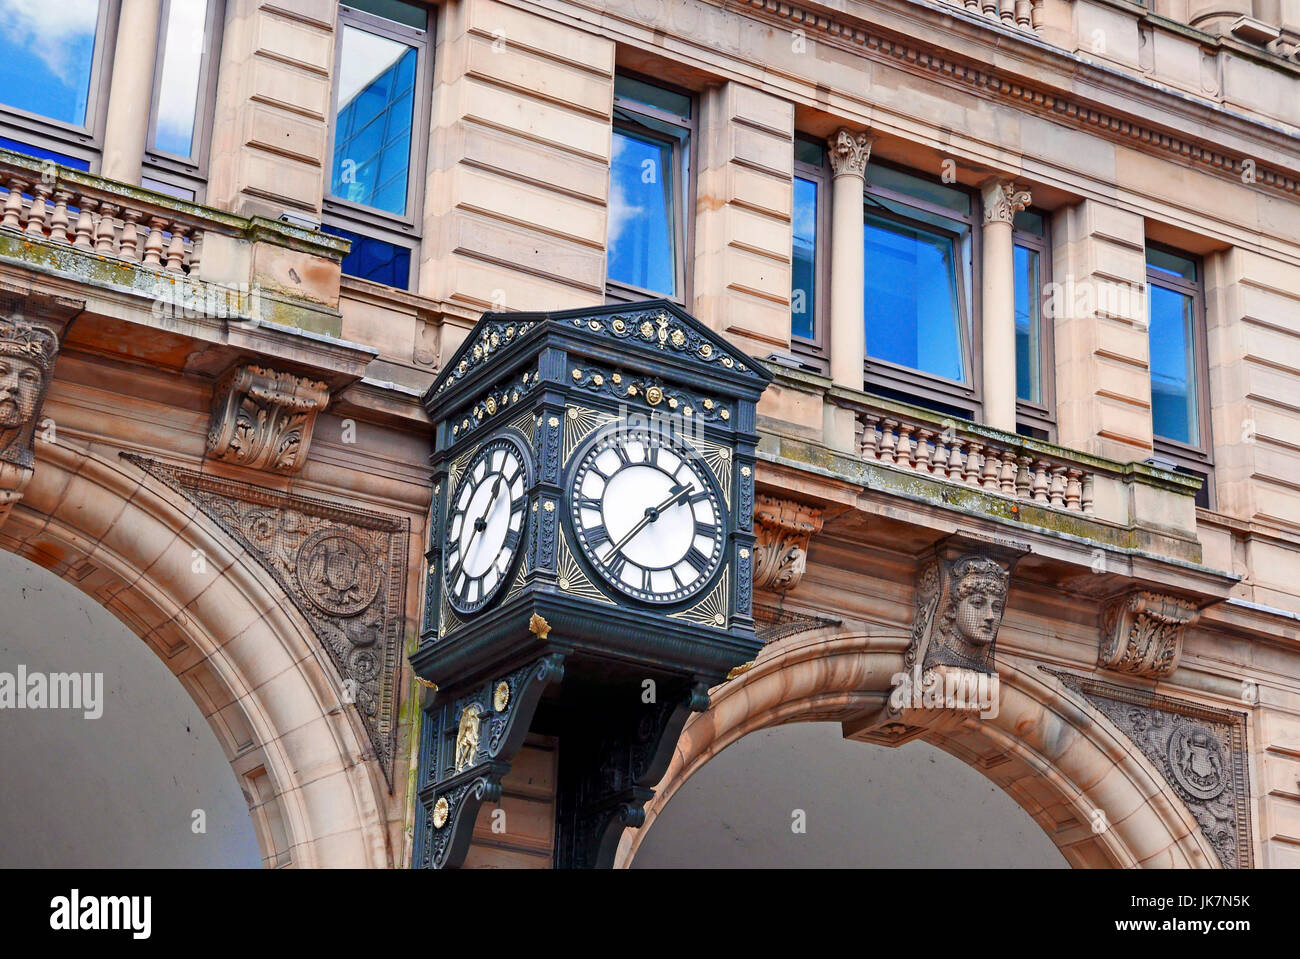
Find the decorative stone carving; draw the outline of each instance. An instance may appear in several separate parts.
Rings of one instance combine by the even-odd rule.
[[[1186,805],[1225,868],[1250,868],[1252,861],[1246,731],[1247,713],[1209,708],[1190,702],[1060,671],[1043,669],[1060,679],[1064,686],[1082,696],[1121,730],[1154,765]]]
[[[340,676],[344,701],[355,705],[391,788],[397,723],[399,654],[405,630],[405,591],[409,521],[405,518],[356,509],[203,474],[125,453],[120,455],[193,503],[245,549],[275,579],[309,623]]]
[[[1013,223],[1015,213],[1027,208],[1032,201],[1031,192],[1021,189],[1011,180],[992,180],[982,187],[984,214],[984,223],[999,222],[1009,224]]]
[[[756,541],[753,581],[756,588],[789,591],[797,586],[806,569],[808,547],[811,536],[821,530],[823,522],[822,510],[796,502],[758,494],[754,512]]]
[[[1098,664],[1101,668],[1151,678],[1164,678],[1173,674],[1180,659],[1184,630],[1198,619],[1199,613],[1194,605],[1175,597],[1140,591],[1112,601],[1103,606]]]
[[[252,468],[286,474],[297,473],[305,462],[317,414],[329,404],[329,393],[324,383],[252,365],[234,368],[222,379],[215,390],[212,417],[207,443],[208,453],[216,459]]]
[[[924,734],[959,723],[967,716],[993,717],[997,713],[1000,693],[995,665],[995,647],[1014,566],[1027,549],[1019,544],[984,541],[958,534],[940,543],[920,567],[910,641],[903,658],[903,671],[896,675],[888,702],[878,713],[853,729],[853,737],[894,747]]]
[[[4,523],[14,505],[19,502],[34,473],[34,439],[41,426],[41,412],[52,380],[62,332],[69,318],[84,306],[84,302],[49,295],[23,292],[0,287],[0,524]]]
[[[867,133],[842,128],[828,140],[829,158],[834,176],[849,175],[865,178],[866,169],[869,159],[873,140]]]

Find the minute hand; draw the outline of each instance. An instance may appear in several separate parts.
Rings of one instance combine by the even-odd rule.
[[[661,512],[681,502],[684,497],[690,494],[691,487],[687,485],[678,485],[673,488],[668,498],[658,505],[646,509],[644,517],[636,523],[622,539],[612,547],[612,552],[618,552],[648,524],[658,519]]]

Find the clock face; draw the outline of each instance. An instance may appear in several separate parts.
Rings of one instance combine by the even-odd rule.
[[[523,535],[528,499],[526,492],[528,484],[527,457],[520,446],[508,438],[498,437],[483,446],[469,464],[450,501],[444,557],[444,580],[450,605],[460,613],[472,613],[486,605],[506,580],[518,552]]]
[[[646,602],[667,604],[681,602],[699,593],[710,581],[723,560],[724,514],[712,477],[701,458],[665,432],[619,430],[599,438],[582,457],[575,470],[572,497],[572,520],[578,544],[601,578],[620,592]]]

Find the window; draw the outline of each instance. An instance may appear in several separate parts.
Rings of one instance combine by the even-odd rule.
[[[1024,210],[1016,213],[1013,225],[1013,253],[1015,313],[1017,422],[1019,433],[1051,441],[1054,431],[1054,358],[1051,323],[1044,322],[1044,292],[1051,279],[1047,218],[1043,212]]]
[[[1207,406],[1208,365],[1205,342],[1203,285],[1200,260],[1184,253],[1148,244],[1147,255],[1149,357],[1153,429],[1157,457],[1173,462],[1180,471],[1207,479],[1197,499],[1199,505],[1210,507],[1212,500],[1212,465]]]
[[[826,314],[829,286],[824,274],[828,267],[826,245],[818,239],[828,235],[829,189],[824,145],[819,141],[796,136],[794,147],[792,281],[791,304],[791,337],[793,350],[819,367],[824,367],[826,356]]]
[[[33,0],[0,0],[0,30],[5,38],[4,56],[0,58],[0,146],[86,170],[97,160],[102,144],[103,115],[107,97],[107,69],[117,8],[116,0],[61,0],[55,4]]]
[[[335,71],[332,135],[323,231],[353,240],[353,248],[343,262],[343,273],[402,288],[410,288],[419,236],[429,114],[428,95],[431,77],[428,10],[402,0],[352,0],[340,8]]]
[[[201,199],[205,183],[211,117],[214,109],[216,71],[224,13],[224,0],[163,0],[160,17],[158,51],[156,60],[149,129],[147,138],[142,185],[187,200]]]
[[[869,390],[906,395],[910,401],[973,417],[979,405],[971,346],[977,328],[971,282],[975,254],[974,203],[971,193],[872,162],[868,167],[864,204],[866,377]]]
[[[688,282],[687,259],[690,237],[688,184],[693,127],[693,103],[690,94],[621,74],[616,77],[611,161],[607,266],[607,299],[622,301],[662,296],[686,303]]]

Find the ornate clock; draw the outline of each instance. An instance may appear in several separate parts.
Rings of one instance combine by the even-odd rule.
[[[583,554],[603,582],[633,599],[656,604],[676,603],[692,598],[710,583],[723,562],[726,518],[716,480],[704,460],[669,431],[632,430],[616,425],[590,443],[574,469],[570,506],[575,538]]]
[[[609,866],[623,828],[639,824],[688,714],[708,705],[707,689],[758,652],[751,609],[756,401],[770,379],[766,370],[675,305],[659,300],[573,311],[484,315],[425,395],[425,404],[436,431],[424,622],[412,665],[425,687],[417,790],[415,866],[450,867],[464,860],[479,807],[500,797],[502,779],[529,732],[555,737],[561,759],[555,799],[555,865],[564,867]]]

